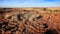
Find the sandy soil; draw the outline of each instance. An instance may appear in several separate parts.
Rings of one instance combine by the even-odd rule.
[[[0,34],[60,34],[60,8],[0,8]]]

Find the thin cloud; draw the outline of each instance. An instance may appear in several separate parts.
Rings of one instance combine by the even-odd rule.
[[[0,0],[0,7],[48,7],[52,6],[52,7],[56,6],[60,6],[60,0]]]

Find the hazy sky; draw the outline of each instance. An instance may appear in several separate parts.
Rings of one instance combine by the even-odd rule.
[[[60,0],[0,0],[0,7],[60,7]]]

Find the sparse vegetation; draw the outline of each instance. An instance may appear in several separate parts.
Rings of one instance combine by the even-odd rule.
[[[1,34],[60,34],[60,30],[59,32],[60,28],[60,8],[0,8],[0,30]],[[51,30],[51,29],[55,29],[56,30]],[[3,12],[2,13],[2,11],[3,11]]]

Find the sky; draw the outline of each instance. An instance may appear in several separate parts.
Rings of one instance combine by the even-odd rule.
[[[0,0],[0,7],[60,7],[60,0]]]

